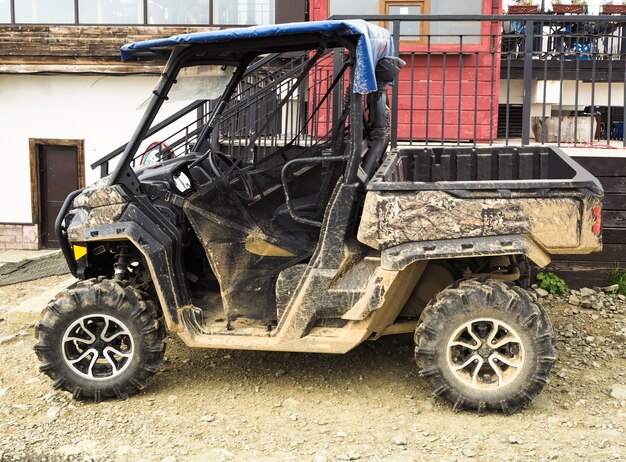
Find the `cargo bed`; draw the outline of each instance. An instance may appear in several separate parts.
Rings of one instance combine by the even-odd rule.
[[[449,190],[540,189],[587,188],[596,193],[602,194],[602,188],[598,180],[558,148],[549,146],[524,147],[502,146],[503,147],[481,148],[442,147],[434,148],[405,148],[389,154],[368,185],[368,190],[378,191],[389,190]]]
[[[556,147],[510,147],[486,148],[406,148],[389,154],[369,184],[358,233],[359,241],[383,252],[383,264],[388,267],[397,267],[417,259],[453,258],[486,254],[526,254],[540,266],[548,265],[551,254],[580,254],[601,250],[601,202],[603,191],[599,181]]]

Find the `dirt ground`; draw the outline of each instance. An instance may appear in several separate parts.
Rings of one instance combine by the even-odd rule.
[[[387,337],[375,343],[368,343],[343,356],[188,349],[177,338],[169,338],[165,363],[145,391],[125,401],[110,401],[97,404],[73,401],[69,395],[52,389],[50,380],[38,371],[32,326],[13,326],[4,321],[7,307],[54,284],[58,277],[0,288],[0,461],[219,461],[286,460],[318,462],[340,460],[391,461],[602,461],[626,459],[626,317],[625,302],[609,297],[591,309],[567,304],[568,297],[543,300],[558,333],[558,361],[551,381],[534,405],[512,416],[455,412],[448,403],[432,397],[428,384],[417,375],[411,337]]]

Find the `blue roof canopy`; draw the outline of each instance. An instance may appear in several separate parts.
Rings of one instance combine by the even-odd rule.
[[[126,44],[121,49],[121,58],[126,61],[137,58],[148,51],[162,49],[170,49],[177,46],[193,44],[223,43],[260,38],[301,34],[321,34],[325,36],[358,36],[354,89],[355,93],[365,94],[376,90],[375,68],[380,58],[393,54],[393,46],[390,34],[386,29],[373,25],[362,20],[333,20],[327,21],[305,22],[229,29],[180,35],[164,38]]]

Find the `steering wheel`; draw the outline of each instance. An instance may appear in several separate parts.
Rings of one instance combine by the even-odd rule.
[[[230,183],[235,194],[245,201],[252,201],[255,195],[249,180],[247,173],[237,166],[238,162],[225,154],[220,152],[210,150],[208,157],[208,161],[211,169],[216,176],[217,177],[221,177],[233,175],[233,179]]]

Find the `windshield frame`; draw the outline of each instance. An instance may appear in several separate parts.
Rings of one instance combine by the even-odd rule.
[[[141,144],[164,103],[181,69],[196,65],[225,65],[235,67],[235,71],[218,101],[228,101],[252,58],[250,55],[239,56],[239,60],[214,57],[201,58],[197,57],[197,47],[191,46],[173,49],[145,111],[141,119],[129,141],[116,168],[111,176],[110,184],[121,184],[127,187],[132,193],[137,194],[141,193],[140,183],[134,170],[131,166],[133,160],[139,149]]]

